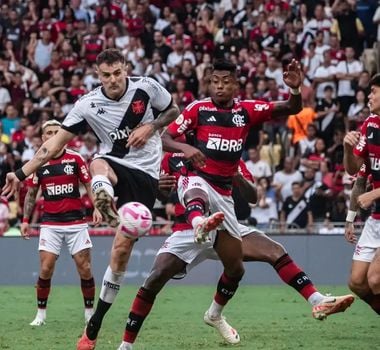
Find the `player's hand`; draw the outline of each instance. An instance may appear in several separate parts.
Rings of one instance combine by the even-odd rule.
[[[287,65],[287,71],[286,69],[283,73],[283,80],[286,85],[291,88],[295,89],[300,87],[302,82],[302,73],[300,64],[297,60],[293,59],[292,59],[291,63]]]
[[[345,136],[343,141],[344,145],[345,148],[352,149],[359,143],[360,137],[361,136],[360,132],[356,131],[349,131]]]
[[[30,227],[29,223],[22,223],[20,227],[20,230],[22,238],[28,240],[30,239],[29,233],[29,229]]]
[[[2,195],[7,197],[8,199],[14,195],[17,191],[20,183],[20,181],[16,176],[14,172],[11,172],[6,175],[6,180],[5,184],[2,189]]]
[[[99,225],[103,220],[102,214],[100,212],[97,208],[94,208],[93,215],[93,223],[95,226],[99,226]]]
[[[346,222],[345,227],[345,233],[344,233],[346,241],[352,244],[356,244],[357,240],[357,238],[354,231],[354,224],[349,222]]]
[[[148,123],[140,126],[134,129],[129,136],[128,141],[126,147],[134,147],[139,148],[144,146],[147,142],[150,137],[153,136],[154,132],[154,127],[152,124]]]
[[[184,154],[184,157],[189,160],[197,167],[201,168],[205,166],[206,157],[205,156],[200,150],[190,145],[184,144],[182,149]]]
[[[357,202],[362,209],[367,209],[372,206],[373,203],[376,199],[373,195],[372,191],[360,195],[357,200]]]
[[[163,173],[164,174],[160,174],[158,185],[159,186],[159,190],[164,191],[169,191],[175,188],[177,181],[175,176]]]

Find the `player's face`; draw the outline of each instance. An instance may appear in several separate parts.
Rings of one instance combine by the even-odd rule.
[[[212,99],[218,104],[223,105],[229,104],[233,98],[236,92],[237,88],[237,84],[236,77],[228,71],[214,71],[211,76],[210,89]]]
[[[97,68],[98,72],[98,75],[107,96],[112,99],[117,99],[121,97],[124,93],[126,88],[126,82],[127,74],[126,65],[120,62],[118,62],[111,65],[104,63],[100,64]]]
[[[379,115],[380,113],[380,87],[378,86],[372,85],[370,94],[369,94],[368,98],[369,100],[368,104],[371,113]]]
[[[44,130],[42,134],[42,141],[44,142],[48,140],[54,136],[56,134],[57,134],[60,128],[60,126],[54,125],[50,126],[47,126]]]

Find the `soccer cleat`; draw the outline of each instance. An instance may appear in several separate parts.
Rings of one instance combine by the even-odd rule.
[[[312,308],[312,315],[315,319],[322,320],[326,319],[330,315],[341,312],[344,312],[347,308],[351,306],[355,299],[353,295],[336,296],[332,296],[326,295],[323,300]]]
[[[30,324],[30,326],[42,326],[46,324],[45,319],[41,318],[37,316],[36,317]]]
[[[120,221],[113,199],[104,189],[100,188],[94,194],[94,203],[95,207],[99,210],[103,217],[103,218],[110,226],[115,228],[119,225]]]
[[[96,343],[96,338],[95,340],[91,340],[87,337],[86,330],[86,328],[81,338],[78,340],[77,345],[77,350],[91,350],[95,349]]]
[[[133,348],[131,344],[126,344],[123,342],[119,347],[117,350],[133,350]]]
[[[217,329],[222,337],[226,341],[230,344],[238,344],[240,341],[240,337],[237,331],[227,323],[225,317],[221,316],[220,318],[214,319],[212,319],[209,315],[207,310],[204,316],[204,322],[208,325],[213,327]]]
[[[203,222],[196,227],[194,233],[194,239],[196,243],[203,243],[209,240],[209,232],[216,229],[223,221],[224,219],[224,214],[221,212],[217,212],[210,215],[211,216],[205,218]]]

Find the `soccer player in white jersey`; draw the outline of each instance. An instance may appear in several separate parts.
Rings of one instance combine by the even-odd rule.
[[[119,223],[116,208],[129,201],[139,201],[151,209],[156,199],[162,148],[158,131],[178,117],[179,111],[169,92],[153,79],[144,77],[131,78],[127,76],[126,60],[118,49],[107,49],[98,55],[96,63],[99,77],[102,85],[78,100],[63,122],[63,126],[55,136],[43,144],[34,157],[14,173],[8,173],[3,191],[8,197],[15,194],[19,183],[53,157],[69,141],[78,133],[85,130],[86,125],[90,126],[103,145],[104,154],[98,156],[91,162],[92,187],[96,206],[110,226],[117,227]],[[103,318],[115,299],[123,279],[128,260],[135,241],[124,236],[117,229],[111,253],[110,264],[105,273],[96,310],[77,346],[81,350],[94,349]],[[115,206],[113,197],[119,197]]]
[[[56,156],[42,167],[27,180],[28,191],[25,198],[22,223],[20,229],[23,238],[29,239],[29,220],[35,206],[37,194],[40,188],[44,199],[44,211],[41,221],[41,227],[39,241],[40,270],[36,286],[37,301],[38,309],[35,319],[29,324],[33,326],[40,326],[45,324],[48,299],[50,293],[51,281],[54,272],[56,261],[59,256],[64,241],[74,261],[81,280],[81,288],[85,307],[84,316],[87,323],[93,313],[93,308],[95,293],[95,285],[91,269],[91,253],[92,243],[88,231],[88,225],[85,219],[83,204],[80,197],[79,182],[83,184],[90,198],[92,197],[91,184],[91,179],[86,163],[79,153],[63,148]],[[57,133],[61,127],[61,123],[55,120],[49,120],[42,125],[42,140],[46,141]],[[103,218],[96,208],[93,214],[93,222],[98,225]]]
[[[371,91],[368,97],[369,101],[368,105],[371,111],[372,115],[365,120],[361,128],[360,132],[352,131],[347,134],[344,139],[344,165],[347,172],[351,175],[355,175],[364,164],[366,168],[365,175],[371,175],[372,179],[373,190],[358,197],[358,204],[363,208],[370,208],[374,203],[374,208],[371,215],[366,222],[360,237],[356,245],[353,257],[349,287],[355,293],[373,309],[378,314],[380,314],[380,74],[376,74],[370,81]],[[351,225],[346,228],[346,237],[348,241],[355,243]],[[351,206],[346,221],[353,222],[356,212]],[[354,188],[354,198],[350,197],[353,202],[361,191]],[[363,179],[362,189],[366,185]]]

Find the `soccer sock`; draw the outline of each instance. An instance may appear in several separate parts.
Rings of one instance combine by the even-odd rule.
[[[37,304],[39,309],[46,309],[47,305],[48,297],[50,292],[51,286],[51,279],[42,279],[40,276],[37,283]]]
[[[221,314],[224,307],[227,303],[234,295],[238,287],[241,278],[233,278],[229,277],[223,272],[220,278],[217,286],[217,290],[212,303],[208,311],[209,316],[212,318],[220,318]]]
[[[102,323],[104,317],[114,301],[117,295],[124,277],[124,272],[112,272],[112,271],[109,265],[104,275],[99,298],[95,312],[91,318],[86,328],[86,333],[88,338],[92,340],[96,339]]]
[[[201,199],[195,199],[191,201],[186,205],[185,213],[186,221],[193,226],[194,229],[202,222],[204,218],[203,216],[205,212],[205,208],[204,203]]]
[[[94,304],[95,290],[95,285],[94,278],[91,278],[87,280],[81,279],[81,288],[83,296],[84,304],[85,308],[93,308]]]
[[[273,267],[276,271],[281,279],[287,284],[297,290],[305,299],[309,301],[309,298],[315,293],[319,293],[307,275],[296,265],[292,259],[288,254],[283,254],[273,265]],[[311,298],[315,301],[316,298]],[[314,295],[318,297],[318,294]]]
[[[114,190],[112,185],[110,181],[106,176],[102,175],[96,175],[92,178],[91,185],[93,194],[94,193],[99,189],[101,188],[105,190],[113,199],[114,195]]]
[[[378,314],[380,315],[380,294],[376,294],[370,293],[365,296],[361,298],[364,301]]]
[[[123,341],[127,343],[133,344],[144,321],[150,312],[154,302],[156,295],[150,292],[142,286],[138,292],[133,302],[128,318],[125,329]]]

